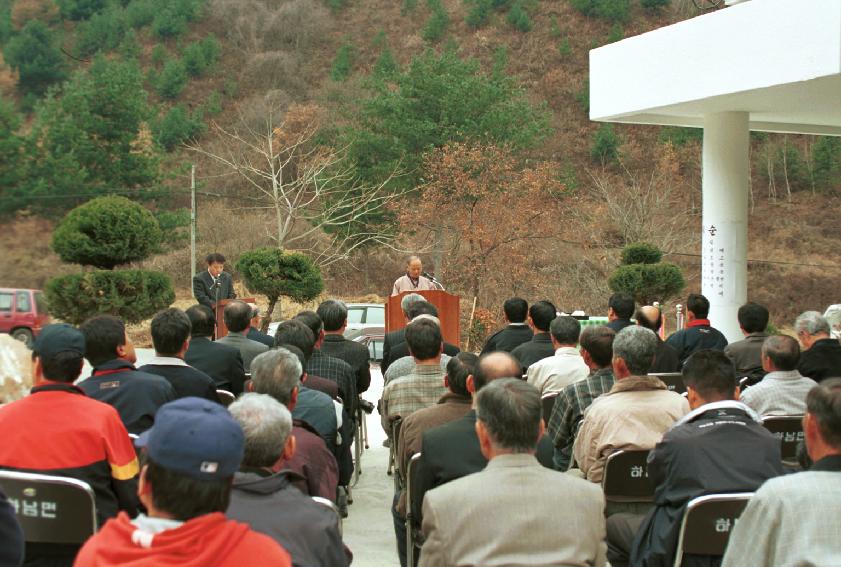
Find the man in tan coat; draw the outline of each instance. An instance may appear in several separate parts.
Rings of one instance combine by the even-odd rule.
[[[573,448],[573,453],[578,467],[588,480],[599,484],[602,480],[605,462],[610,453],[620,450],[650,450],[660,441],[663,435],[675,422],[689,412],[688,401],[677,393],[670,392],[662,381],[655,377],[646,376],[653,362],[657,346],[657,337],[651,330],[637,326],[623,328],[613,342],[613,369],[616,382],[609,392],[599,397],[587,410]]]

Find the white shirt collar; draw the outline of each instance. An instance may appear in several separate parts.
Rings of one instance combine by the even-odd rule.
[[[190,367],[184,360],[174,357],[156,356],[145,363],[149,365],[168,366],[181,366]]]
[[[761,418],[753,409],[741,402],[733,400],[723,400],[706,404],[691,411],[672,426],[673,428],[684,424],[694,419],[698,416],[708,411],[718,409],[726,409],[726,408],[743,410],[756,422],[761,423]]]

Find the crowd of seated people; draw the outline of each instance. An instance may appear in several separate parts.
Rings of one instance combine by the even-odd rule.
[[[793,322],[796,338],[766,332],[770,314],[763,306],[749,302],[734,315],[746,338],[730,345],[709,319],[709,301],[699,293],[688,296],[687,327],[662,340],[662,316],[656,306],[637,306],[630,297],[615,293],[608,302],[608,325],[588,325],[558,312],[552,302],[511,298],[503,304],[505,326],[476,355],[444,342],[438,311],[420,295],[403,297],[406,329],[387,334],[389,357],[380,409],[384,429],[399,433],[392,446],[399,478],[414,470],[412,491],[397,482],[391,509],[400,563],[439,566],[508,564],[667,565],[675,562],[682,519],[690,500],[707,494],[754,492],[724,554],[694,554],[684,557],[684,565],[832,564],[841,554],[834,520],[841,503],[841,364],[841,348],[821,314],[807,310]],[[336,299],[281,323],[270,344],[251,330],[260,315],[241,300],[227,303],[224,313],[233,341],[213,340],[214,314],[204,306],[160,311],[150,323],[155,357],[140,368],[123,320],[103,314],[76,327],[60,323],[45,327],[32,347],[34,388],[27,398],[0,407],[0,427],[8,432],[0,446],[0,469],[72,477],[87,482],[93,491],[100,530],[83,544],[24,543],[14,506],[0,490],[0,563],[7,564],[96,566],[130,564],[237,565],[349,565],[353,556],[343,543],[336,514],[310,497],[341,503],[354,466],[349,450],[361,409],[358,396],[372,385],[367,353],[341,335],[347,324],[347,307]],[[617,451],[647,452],[647,474],[654,491],[639,507],[608,502],[602,487],[608,460]],[[803,471],[784,467],[780,440],[762,422],[771,415],[802,418]],[[686,393],[676,393],[656,374],[678,372]],[[227,390],[237,399],[226,407],[216,390]],[[408,550],[406,533],[417,534],[417,547]],[[81,377],[85,357],[93,370]]]

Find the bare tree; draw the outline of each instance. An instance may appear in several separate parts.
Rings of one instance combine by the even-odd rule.
[[[221,149],[212,151],[197,145],[189,148],[210,158],[240,178],[252,193],[245,198],[249,203],[243,209],[270,209],[275,217],[273,233],[269,235],[279,248],[298,250],[307,253],[322,268],[340,260],[346,260],[355,249],[371,244],[390,245],[392,239],[388,231],[368,220],[403,195],[405,191],[392,189],[389,184],[397,174],[395,170],[379,184],[368,184],[357,176],[352,163],[347,158],[347,148],[336,148],[317,143],[316,135],[319,130],[322,110],[312,105],[292,105],[279,122],[275,111],[268,109],[259,130],[243,119],[237,128],[224,128],[214,123]]]

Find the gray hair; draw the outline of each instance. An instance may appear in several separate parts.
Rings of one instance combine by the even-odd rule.
[[[246,393],[229,406],[229,412],[242,428],[245,439],[245,447],[242,465],[252,467],[272,467],[281,456],[288,438],[291,433],[293,424],[291,414],[285,406],[267,394]]]
[[[303,370],[302,366],[298,357],[290,351],[284,348],[279,348],[262,353],[253,359],[250,366],[254,391],[263,394],[267,394],[284,405],[288,405],[291,401],[293,390],[299,385]]]
[[[649,329],[639,326],[629,326],[622,329],[616,336],[613,342],[613,357],[623,359],[629,371],[635,375],[647,375],[653,363],[658,344],[657,337],[655,333]]]
[[[429,320],[433,322],[440,327],[440,319],[434,315],[428,314],[420,314],[413,318],[409,323],[413,323],[422,320]]]
[[[804,332],[809,335],[814,335],[822,333],[830,334],[830,326],[827,320],[817,311],[806,311],[797,317],[795,321],[794,328],[796,333]]]
[[[550,323],[550,332],[557,342],[561,344],[577,344],[580,336],[581,326],[578,320],[570,316],[558,316]]]
[[[495,446],[518,453],[534,452],[537,443],[541,418],[541,401],[539,391],[533,386],[518,378],[501,378],[490,382],[476,394],[476,405],[477,419],[484,424]]]
[[[422,295],[415,293],[411,293],[404,296],[401,301],[401,308],[404,313],[407,313],[408,309],[411,304],[416,302],[426,300]]]

